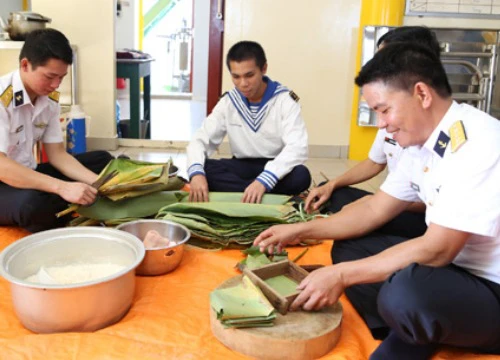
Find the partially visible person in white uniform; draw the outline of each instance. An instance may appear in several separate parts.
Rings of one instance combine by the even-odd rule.
[[[242,202],[260,203],[265,193],[271,193],[295,195],[299,194],[310,186],[311,178],[309,170],[303,165],[308,158],[308,137],[297,95],[279,83],[267,77],[267,60],[263,49],[258,43],[251,41],[241,41],[232,46],[227,55],[226,62],[235,88],[223,95],[213,110],[196,133],[187,148],[188,172],[191,186],[189,200],[199,202],[208,201],[208,191],[235,192],[242,192]],[[227,134],[233,158],[229,159],[209,159],[222,142]]]
[[[273,226],[259,235],[253,243],[264,249],[271,250],[306,239],[335,239],[332,251],[332,265],[312,272],[298,287],[301,292],[292,305],[293,309],[318,309],[336,302],[344,291],[374,335],[385,339],[371,356],[371,360],[388,359],[429,359],[440,345],[454,346],[481,352],[500,354],[500,121],[470,105],[454,103],[445,71],[438,57],[428,48],[409,43],[394,43],[385,46],[362,68],[356,79],[368,104],[378,115],[378,127],[386,129],[405,150],[395,171],[390,173],[378,192],[365,201],[354,204],[327,218],[299,224]],[[378,233],[377,229],[419,199],[426,204],[427,231],[421,236],[410,238]]]
[[[56,90],[59,86],[73,60],[73,53],[68,40],[62,33],[54,29],[34,30],[29,33],[20,52],[19,69],[0,77],[0,225],[16,225],[33,232],[64,226],[70,217],[57,218],[55,214],[67,208],[69,202],[89,206],[95,199],[98,191],[90,185],[97,179],[99,173],[113,157],[107,151],[94,151],[73,156],[67,153],[64,147],[59,117],[60,107],[58,103],[59,94]],[[37,164],[33,151],[34,144],[38,141],[42,142],[48,159],[47,163]]]
[[[403,150],[385,129],[379,129],[369,152],[368,157],[343,174],[311,190],[305,202],[305,211],[312,212],[318,210],[324,213],[335,213],[357,201],[363,201],[374,193],[350,186],[366,181],[375,177],[387,167],[389,173],[395,169]],[[410,237],[422,235],[426,231],[425,216],[425,205],[418,200],[404,212],[381,228],[380,231],[385,233]],[[440,46],[435,35],[429,28],[421,26],[405,26],[393,29],[382,36],[377,43],[378,48],[394,42],[414,42],[428,47],[439,57],[440,53]]]

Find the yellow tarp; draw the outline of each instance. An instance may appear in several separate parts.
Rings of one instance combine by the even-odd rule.
[[[93,359],[106,360],[111,359],[248,359],[230,350],[220,343],[211,333],[209,321],[209,293],[228,278],[238,275],[233,266],[244,257],[238,250],[209,251],[188,247],[180,266],[174,273],[156,277],[137,277],[137,286],[134,302],[128,314],[117,324],[93,333],[69,333],[45,335],[35,334],[23,328],[13,311],[8,282],[0,277],[0,359],[61,359],[86,360]],[[369,331],[346,298],[342,296],[341,300],[344,310],[341,338],[336,348],[321,359],[336,360],[349,360],[366,359],[379,343],[372,338]],[[330,242],[312,246],[306,255],[299,260],[299,264],[330,264]],[[500,356],[488,356],[443,349],[434,359],[468,360],[472,359],[499,360]],[[28,233],[17,228],[0,227],[0,250]],[[290,248],[290,258],[297,256],[304,248]]]

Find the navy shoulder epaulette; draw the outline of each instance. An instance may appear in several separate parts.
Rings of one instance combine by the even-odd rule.
[[[294,91],[290,90],[289,94],[294,101],[298,102],[300,98],[299,97]]]

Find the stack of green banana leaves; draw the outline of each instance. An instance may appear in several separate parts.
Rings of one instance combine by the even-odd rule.
[[[273,225],[299,222],[307,220],[288,202],[289,196],[266,194],[260,204],[241,203],[242,193],[209,193],[210,202],[196,203],[188,202],[184,199],[180,202],[165,206],[158,213],[156,218],[168,220],[184,225],[190,229],[192,235],[190,244],[206,248],[229,248],[248,247],[261,232]]]
[[[210,295],[210,302],[212,309],[216,312],[218,320],[227,328],[269,327],[272,326],[276,315],[273,307],[258,287],[254,285],[248,277],[243,276],[241,281],[237,286],[213,290]]]
[[[93,225],[97,223],[116,224],[132,219],[141,218],[155,215],[161,207],[178,201],[183,195],[179,195],[172,191],[181,189],[184,185],[183,181],[176,176],[177,168],[173,165],[171,160],[166,163],[154,163],[119,158],[112,160],[100,174],[97,181],[93,184],[98,190],[98,199],[93,205],[84,207],[72,203],[68,209],[56,215],[59,217],[75,211],[80,215],[72,221],[69,225]]]

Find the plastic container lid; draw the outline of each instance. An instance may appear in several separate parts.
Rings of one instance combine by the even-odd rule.
[[[70,112],[68,114],[68,118],[72,119],[85,118],[85,116],[86,116],[84,112],[81,108],[80,106],[75,104],[76,105],[72,105],[71,108]]]

